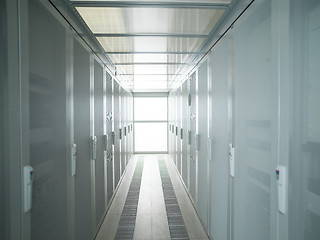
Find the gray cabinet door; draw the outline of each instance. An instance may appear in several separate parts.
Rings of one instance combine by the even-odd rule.
[[[208,170],[207,147],[207,138],[208,134],[207,117],[208,119],[207,108],[208,91],[207,82],[208,63],[206,59],[200,66],[198,70],[198,122],[199,145],[198,158],[198,172],[202,174],[198,174],[198,211],[203,224],[207,230],[207,222],[208,214],[207,210],[208,202]]]
[[[290,139],[289,148],[288,205],[288,214],[289,234],[288,239],[293,240],[312,240],[319,239],[320,235],[320,130],[320,113],[319,109],[320,97],[319,65],[320,59],[320,49],[319,45],[320,37],[320,2],[315,0],[306,2],[295,0],[290,2],[291,10],[290,14],[292,21],[290,21],[292,32],[291,61],[293,72],[292,76],[288,77],[288,82],[282,90],[281,94],[284,99],[290,99],[287,106],[285,101],[283,107],[290,110],[289,121],[289,127],[287,121],[283,121],[283,127],[289,129],[289,135]]]
[[[255,2],[246,12],[234,27],[235,55],[235,164],[235,170],[234,229],[234,240],[240,240],[244,239],[251,240],[272,240],[277,238],[276,181],[275,171],[277,163],[278,142],[277,123],[278,109],[277,96],[277,79],[272,76],[271,50],[272,45],[271,22],[271,4],[268,0]]]
[[[173,107],[172,94],[171,92],[168,98],[168,102],[169,110],[168,114],[169,114],[168,118],[169,124],[168,141],[168,151],[171,157],[173,158],[173,142],[172,137],[173,121]]]
[[[176,132],[175,131],[176,139],[176,165],[179,172],[181,175],[181,89],[179,88],[176,93],[177,94],[176,97]]]
[[[29,4],[29,72],[29,93],[30,137],[29,141],[30,163],[34,170],[34,177],[31,216],[31,239],[38,240],[46,239],[50,240],[59,239],[67,239],[68,234],[67,187],[67,176],[71,176],[67,170],[66,145],[67,147],[66,103],[66,28],[57,20],[39,3],[35,1],[30,1]],[[89,69],[89,63],[86,67]],[[88,226],[90,230],[90,222]]]
[[[197,125],[197,121],[196,94],[196,89],[197,85],[196,72],[194,72],[191,76],[189,84],[191,84],[190,85],[189,89],[190,93],[189,121],[189,134],[190,142],[189,149],[190,171],[190,179],[189,190],[191,194],[193,201],[196,202],[196,195],[197,173],[197,155],[196,144],[195,139],[196,141]]]
[[[94,134],[97,138],[96,149],[96,158],[94,162],[95,168],[95,218],[95,231],[99,227],[105,212],[105,170],[104,149],[104,113],[103,99],[104,91],[104,85],[103,83],[104,79],[103,66],[94,60],[94,118]]]
[[[211,56],[210,63],[212,71],[211,80],[212,78],[211,117],[211,130],[210,135],[212,147],[211,150],[210,173],[211,179],[211,201],[210,205],[211,211],[211,222],[210,235],[215,239],[228,239],[228,211],[229,172],[229,145],[231,141],[230,137],[232,128],[229,125],[229,113],[231,112],[230,105],[232,99],[229,99],[229,87],[228,83],[229,79],[228,64],[229,60],[228,55],[229,39],[224,39],[221,43],[216,46]]]
[[[128,101],[129,95],[128,97],[128,92],[125,92],[124,98],[125,106],[124,105],[125,118],[124,123],[125,121],[125,146],[126,152],[125,150],[126,162],[126,167],[128,163],[130,158],[129,149],[129,139],[128,122],[129,115],[128,110]]]
[[[172,140],[172,144],[173,160],[176,166],[177,164],[177,139],[176,135],[177,123],[177,105],[176,92],[175,90],[172,94],[172,104],[173,102],[172,117],[173,124],[172,131],[172,136],[171,134]]]
[[[74,59],[74,105],[74,141],[77,146],[77,154],[76,152],[77,159],[75,181],[75,239],[90,239],[93,233],[92,218],[93,209],[92,208],[93,204],[91,195],[92,191],[92,178],[90,150],[90,54],[78,41],[74,40]]]
[[[114,79],[113,84],[113,93],[114,113],[113,117],[114,125],[114,150],[113,154],[114,158],[113,165],[114,163],[114,187],[116,188],[119,182],[121,174],[120,173],[121,169],[120,168],[120,157],[121,159],[120,152],[120,120],[119,113],[120,115],[119,106],[120,108],[119,101],[119,85]]]
[[[107,175],[107,202],[109,205],[112,196],[113,194],[113,183],[114,179],[113,172],[113,163],[112,142],[112,120],[113,116],[112,107],[112,78],[107,72],[106,75],[106,117],[105,115],[106,121],[106,134],[108,139],[107,150],[105,153],[106,157],[107,165]]]
[[[126,145],[125,126],[125,116],[126,118],[125,109],[125,90],[122,88],[120,88],[120,89],[121,107],[120,105],[121,112],[120,117],[121,117],[120,121],[121,125],[120,127],[121,131],[121,138],[120,142],[121,148],[121,175],[123,174],[126,167]]]
[[[182,178],[186,186],[187,186],[188,182],[188,165],[189,157],[187,153],[188,141],[188,85],[187,87],[188,82],[186,80],[182,86],[182,135],[182,139],[183,137],[182,144]]]

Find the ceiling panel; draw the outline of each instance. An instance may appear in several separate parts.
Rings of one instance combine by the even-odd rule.
[[[212,30],[230,5],[231,0],[175,0],[171,1],[165,0],[145,0],[141,1],[131,0],[120,1],[106,0],[99,1],[82,0],[78,1],[71,1],[80,15],[117,68],[116,73],[120,81],[134,90],[148,90],[155,89],[168,90],[185,79],[186,75],[180,75],[191,70],[195,66],[189,65],[193,60],[204,54],[199,52],[209,39]]]
[[[169,62],[170,63],[183,63],[187,62],[194,56],[196,55],[192,54],[159,54],[153,53],[155,54],[108,54],[111,59],[114,63],[128,63],[135,62],[140,63],[144,62],[165,63]]]
[[[195,52],[201,45],[205,39],[203,38],[186,38],[164,37],[97,37],[97,39],[105,50],[107,52],[132,52],[136,51],[141,52],[168,52],[166,51],[173,52]]]
[[[106,52],[115,52],[113,51],[122,52],[133,51],[134,49],[134,39],[132,38],[115,37],[107,38],[101,37],[97,37],[97,39]]]
[[[167,66],[165,65],[134,65],[134,74],[167,74]]]
[[[167,81],[167,75],[135,75],[134,77],[134,81],[151,81],[149,82],[156,81]]]
[[[123,65],[115,67],[117,68],[117,75],[125,74],[129,74],[133,75],[134,73],[134,66],[132,65]]]
[[[211,29],[217,22],[225,10],[223,9],[184,9],[162,8],[129,8],[85,7],[77,7],[76,9],[94,34],[128,34],[151,33],[174,34],[209,34]]]
[[[109,56],[113,63],[128,62],[133,62],[134,56],[133,54],[108,54],[108,56]]]
[[[154,90],[159,89],[166,90],[168,89],[168,85],[167,81],[155,81],[151,82],[145,81],[134,81],[134,85],[133,86],[135,91],[144,90]]]

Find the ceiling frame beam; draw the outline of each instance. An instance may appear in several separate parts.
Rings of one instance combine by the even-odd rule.
[[[130,63],[114,63],[115,66],[122,66],[139,65],[189,65],[191,64],[185,63],[177,63],[171,62],[167,63],[163,62],[134,62]]]
[[[208,35],[204,34],[176,34],[158,33],[97,33],[96,32],[95,37],[102,37],[106,38],[113,37],[163,37],[182,38],[208,38]]]
[[[226,3],[221,3],[199,2],[187,2],[165,1],[111,1],[70,1],[71,4],[76,7],[103,7],[126,8],[181,8],[204,9],[228,9],[230,4]]]
[[[131,52],[105,52],[105,54],[110,54],[108,55],[115,54],[120,54],[118,55],[124,54],[122,55],[129,54],[153,54],[151,55],[158,54],[165,54],[180,55],[178,54],[185,55],[189,55],[198,54],[198,52],[189,52],[185,51],[181,52],[170,51],[166,52],[137,52],[133,51]]]
[[[185,74],[118,74],[118,76],[188,76]]]

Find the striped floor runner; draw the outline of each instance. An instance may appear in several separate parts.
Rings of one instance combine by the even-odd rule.
[[[165,162],[162,156],[159,156],[158,159],[159,166],[163,192],[168,222],[170,236],[172,240],[188,240],[189,238],[188,233],[186,228],[176,196],[168,172]]]
[[[140,156],[138,160],[136,166],[126,199],[117,230],[115,238],[116,240],[120,240],[133,239],[134,232],[136,220],[138,204],[140,191],[141,181],[143,171],[144,161],[144,156]]]

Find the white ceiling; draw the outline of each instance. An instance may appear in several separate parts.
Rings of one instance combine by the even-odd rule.
[[[214,28],[229,6],[231,1],[227,0],[184,0],[166,1],[162,0],[136,1],[132,0],[120,1],[90,1],[80,0],[71,2],[114,64],[120,81],[128,88],[134,91],[168,91],[184,79],[195,63],[195,57],[202,53],[204,45],[210,40]]]

